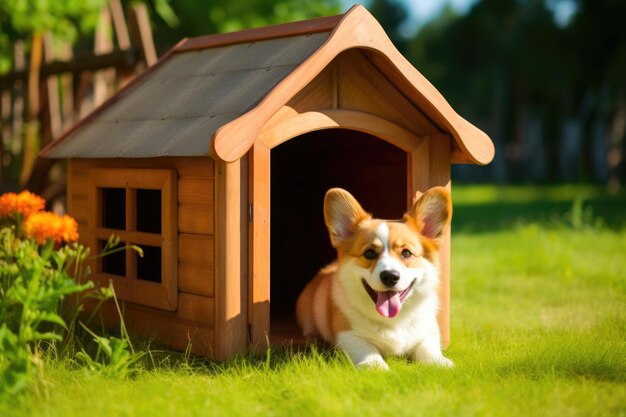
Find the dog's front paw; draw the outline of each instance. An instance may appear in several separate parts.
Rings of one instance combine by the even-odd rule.
[[[424,364],[431,365],[433,365],[443,367],[450,368],[454,367],[454,363],[449,359],[442,355],[426,358],[422,358],[418,361],[422,363]]]
[[[449,359],[444,356],[442,356],[432,363],[436,364],[435,365],[448,368],[452,368],[454,367],[454,363]]]
[[[441,352],[428,352],[421,349],[417,349],[414,353],[411,358],[412,360],[428,365],[433,365],[443,367],[450,368],[454,367],[454,363],[449,359],[444,356]]]
[[[380,357],[376,357],[357,363],[356,365],[358,369],[367,369],[382,370],[386,371],[390,369],[387,363]]]

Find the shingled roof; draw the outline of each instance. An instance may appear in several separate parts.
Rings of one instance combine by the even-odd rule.
[[[40,155],[52,158],[130,158],[210,155],[228,162],[242,157],[252,145],[261,128],[278,109],[300,91],[340,53],[349,49],[364,49],[376,56],[376,64],[442,132],[450,134],[468,162],[486,164],[493,158],[494,148],[488,136],[458,115],[440,94],[394,47],[376,20],[360,5],[342,15],[232,33],[207,36],[183,40],[150,68],[75,126],[62,137],[44,149]]]

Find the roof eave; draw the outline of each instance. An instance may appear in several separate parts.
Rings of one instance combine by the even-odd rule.
[[[243,115],[217,129],[212,139],[213,155],[226,162],[231,162],[239,159],[250,149],[263,126],[276,111],[310,82],[343,51],[350,49],[366,49],[379,55],[413,87],[415,94],[420,95],[423,106],[421,110],[434,119],[443,131],[449,133],[457,143],[469,162],[481,165],[489,163],[493,158],[495,150],[490,138],[482,131],[459,116],[430,82],[409,63],[395,47],[374,17],[362,5],[355,5],[340,19],[326,42],[306,60],[267,94],[259,104]]]

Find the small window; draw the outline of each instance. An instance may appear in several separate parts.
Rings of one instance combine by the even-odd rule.
[[[137,252],[133,250],[120,251],[98,259],[94,267],[94,277],[101,280],[104,285],[108,285],[108,280],[112,281],[119,299],[168,310],[176,310],[177,284],[176,280],[177,262],[175,258],[177,241],[176,220],[176,174],[173,170],[141,169],[92,169],[90,173],[90,215],[89,228],[92,232],[90,247],[102,248],[111,234],[117,235],[120,239],[121,244],[132,244],[142,248],[143,257],[138,256]]]
[[[138,189],[136,192],[137,207],[136,214],[137,231],[152,233],[161,233],[161,190],[156,190]]]
[[[124,188],[102,188],[102,227],[112,229],[125,230],[126,204],[126,192]]]
[[[162,279],[162,268],[161,247],[142,246],[143,253],[144,257],[137,257],[137,279],[160,283]]]
[[[102,258],[102,272],[123,277],[126,275],[126,258],[125,251],[118,251]],[[106,245],[106,241],[100,241],[98,246],[101,252]]]

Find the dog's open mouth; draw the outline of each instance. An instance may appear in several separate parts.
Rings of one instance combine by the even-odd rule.
[[[376,305],[376,309],[383,317],[392,318],[398,314],[402,306],[402,305],[416,281],[415,278],[408,287],[401,291],[376,291],[368,285],[365,279],[361,280],[367,292]]]

